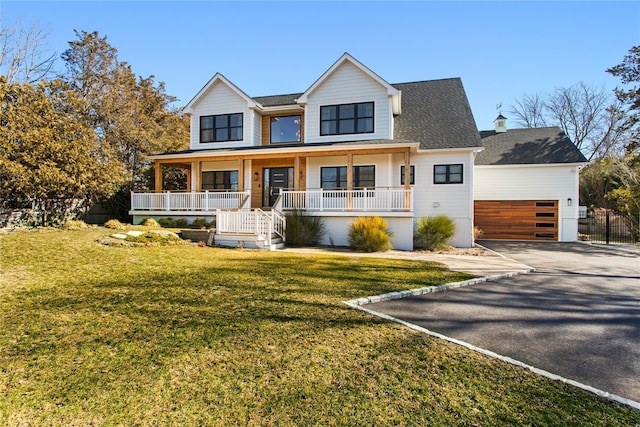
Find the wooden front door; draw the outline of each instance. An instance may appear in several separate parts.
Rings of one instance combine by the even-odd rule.
[[[288,189],[293,182],[293,174],[294,168],[288,167],[281,168],[267,168],[263,169],[263,207],[272,207],[275,203],[282,189]]]

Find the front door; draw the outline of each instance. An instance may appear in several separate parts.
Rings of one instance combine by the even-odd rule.
[[[275,203],[279,195],[281,190],[289,188],[289,184],[293,182],[293,168],[289,167],[282,168],[267,168],[263,169],[263,187],[264,191],[263,196],[263,207],[272,207]]]

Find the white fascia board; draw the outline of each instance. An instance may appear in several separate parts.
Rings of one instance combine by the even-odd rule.
[[[316,89],[338,68],[346,61],[348,61],[386,89],[389,96],[393,96],[398,95],[400,91],[392,86],[378,75],[359,61],[346,52],[338,59],[338,60],[315,81],[296,101],[300,104],[306,104],[308,101],[308,96]]]
[[[476,153],[480,151],[484,150],[484,147],[461,147],[459,148],[451,148],[429,149],[419,149],[418,152],[427,154],[430,153],[434,153],[455,152],[471,152],[469,151]]]
[[[261,107],[260,111],[264,113],[269,113],[292,112],[303,112],[304,108],[300,105],[297,104],[293,105],[288,105]]]
[[[513,168],[541,168],[574,167],[580,169],[589,164],[584,162],[577,163],[552,163],[546,164],[542,163],[536,164],[514,164],[492,165],[474,165],[475,168],[488,169]]]
[[[194,105],[202,98],[214,84],[219,81],[223,83],[247,102],[247,108],[262,108],[262,106],[256,102],[242,90],[220,73],[216,73],[194,97],[189,102],[182,110],[186,113],[192,113]]]
[[[308,144],[308,146],[288,147],[284,147],[266,150],[264,149],[226,150],[198,150],[193,152],[170,155],[159,154],[146,156],[146,159],[151,160],[185,159],[203,157],[220,157],[250,155],[261,154],[280,154],[285,153],[290,154],[314,152],[322,153],[323,152],[329,152],[339,150],[348,150],[357,151],[375,148],[389,148],[406,147],[414,149],[418,147],[419,143],[408,143],[398,144],[391,143],[387,144],[363,144],[353,145],[341,144],[324,146],[317,146],[313,144]]]

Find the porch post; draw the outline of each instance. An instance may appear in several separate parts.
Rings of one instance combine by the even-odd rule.
[[[352,208],[352,201],[353,179],[353,153],[349,153],[347,156],[347,192],[348,190],[347,197],[347,209],[350,211]]]
[[[196,192],[198,192],[202,191],[201,177],[202,163],[201,161],[196,161],[191,163],[192,166],[191,166],[194,171],[194,178],[195,182],[193,188]]]
[[[186,171],[188,171],[186,175],[187,181],[187,187],[186,191],[189,192],[192,190],[192,176],[193,168],[191,164],[190,164]]]
[[[410,152],[408,148],[404,155],[404,179],[405,201],[405,207],[408,211],[412,208],[411,203],[410,191],[411,187],[410,180]]]
[[[159,160],[155,160],[155,192],[159,193],[163,190],[162,186],[163,186],[162,164]]]
[[[295,191],[299,191],[301,187],[300,186],[300,172],[301,174],[300,165],[300,156],[296,155],[294,158],[294,189]]]
[[[245,179],[245,175],[244,160],[239,158],[238,163],[238,191],[244,191],[245,189],[244,183]]]

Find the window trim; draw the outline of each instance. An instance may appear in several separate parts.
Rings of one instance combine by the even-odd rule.
[[[320,106],[319,119],[319,132],[320,136],[351,135],[360,134],[375,133],[375,101],[368,101],[366,102],[340,104],[324,105]],[[354,132],[340,132],[340,125],[341,121],[340,116],[340,108],[348,107],[353,106],[354,110],[354,115],[352,119],[341,119],[344,120],[353,120],[354,128]],[[366,116],[358,117],[358,105],[371,104],[372,110],[371,116]],[[371,131],[361,130],[358,129],[358,119],[371,119],[372,122]],[[322,116],[323,109],[336,107],[336,112],[335,119],[323,119]],[[323,124],[328,122],[335,122],[335,133],[323,133]]]
[[[216,143],[220,142],[243,141],[244,131],[244,113],[241,112],[235,113],[199,116],[200,122],[200,143]],[[227,126],[223,127],[216,127],[216,119],[220,117],[224,117],[227,116]],[[241,122],[239,126],[231,126],[231,117],[239,114]],[[217,130],[226,129],[226,139],[217,139]],[[212,140],[203,140],[203,130],[212,131]],[[212,127],[203,128],[203,120],[207,119],[212,118]],[[235,139],[231,137],[232,129],[240,129],[239,133],[240,137]]]
[[[410,165],[410,184],[408,185],[415,185],[415,165]],[[404,175],[405,166],[404,165],[400,165],[400,185],[404,185],[405,184]]]
[[[433,164],[433,184],[436,185],[459,184],[464,184],[464,163],[453,163],[451,164]],[[458,172],[452,173],[451,170],[451,166],[460,166],[460,171],[459,173],[460,177],[460,181],[452,181],[451,176],[454,175],[458,175]],[[436,173],[436,167],[444,167],[446,168],[444,173]],[[442,176],[443,174],[446,180],[442,182],[436,182],[436,176]]]

